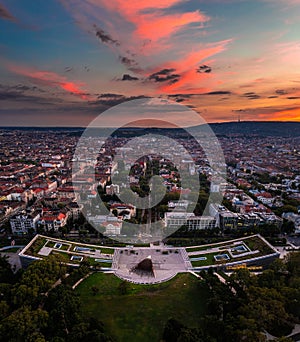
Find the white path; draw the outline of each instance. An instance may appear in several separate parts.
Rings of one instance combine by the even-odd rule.
[[[228,285],[226,279],[222,277],[219,273],[216,272],[214,273],[223,284]],[[231,292],[234,294],[236,294],[236,290],[232,287],[230,287]]]

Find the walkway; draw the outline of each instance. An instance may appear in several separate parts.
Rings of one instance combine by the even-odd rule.
[[[215,272],[214,275],[216,275],[221,282],[222,283],[228,286],[226,279],[222,277],[219,273]],[[231,292],[235,295],[237,293],[235,289],[232,287],[230,287]]]

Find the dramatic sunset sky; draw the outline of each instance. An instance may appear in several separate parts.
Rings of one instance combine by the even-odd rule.
[[[125,100],[148,96],[170,99],[194,109],[209,122],[218,122],[240,120],[271,120],[300,121],[300,0],[206,0],[0,0],[0,126],[86,126],[94,118],[106,109]]]

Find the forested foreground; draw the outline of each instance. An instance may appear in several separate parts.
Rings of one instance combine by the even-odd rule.
[[[92,317],[88,319],[83,316],[80,309],[80,299],[75,294],[71,287],[64,280],[66,272],[66,267],[50,257],[42,261],[34,262],[26,271],[13,274],[5,258],[0,258],[0,291],[1,295],[0,308],[0,341],[13,342],[37,342],[52,341],[50,342],[77,341],[101,341],[105,342],[112,341],[106,334],[102,323]],[[80,271],[76,270],[75,273],[86,273],[86,265]],[[63,284],[57,284],[58,279],[63,279]]]
[[[266,341],[266,332],[277,337],[276,341],[288,342],[294,339],[283,337],[291,334],[296,324],[300,323],[300,253],[295,253],[290,255],[289,259],[284,263],[280,260],[276,260],[269,270],[264,271],[261,275],[250,275],[249,271],[245,269],[237,270],[227,281],[228,285],[222,284],[212,272],[202,273],[203,279],[200,286],[209,287],[210,295],[207,304],[206,315],[199,319],[199,328],[190,328],[173,319],[169,319],[164,331],[163,340],[167,342],[199,341],[212,342],[255,342]]]
[[[205,303],[204,314],[197,319],[197,326],[186,326],[175,318],[165,316],[165,326],[160,341],[173,342],[191,342],[195,341],[212,342],[237,342],[244,341],[249,342],[266,341],[265,331],[277,337],[277,341],[293,341],[282,337],[290,334],[295,326],[300,320],[300,253],[293,253],[285,263],[279,260],[274,263],[270,269],[257,276],[252,275],[246,270],[239,270],[227,279],[227,285],[221,283],[217,277],[211,272],[201,274],[203,279],[198,281],[199,294],[208,293]],[[50,258],[33,263],[27,270],[13,274],[5,258],[0,258],[0,341],[22,342],[103,341],[115,341],[108,335],[106,327],[97,319],[98,313],[89,316],[85,314],[80,296],[75,293],[71,286],[76,280],[88,272],[86,264],[79,269],[71,271],[54,259]],[[128,300],[137,294],[122,291],[116,294],[121,302],[124,298]],[[91,287],[91,294],[95,299],[103,294]],[[164,291],[158,291],[157,296],[164,296]],[[67,272],[71,272],[71,276],[65,277]],[[105,311],[104,307],[98,307],[100,311]],[[147,336],[142,340],[147,342]],[[60,278],[63,283],[57,282]],[[153,291],[152,296],[157,295]],[[101,283],[96,286],[101,287]]]

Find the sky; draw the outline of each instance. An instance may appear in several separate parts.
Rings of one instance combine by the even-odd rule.
[[[125,101],[148,97],[157,97],[173,101],[195,111],[208,122],[247,121],[300,121],[300,0],[208,0],[46,0],[0,0],[0,126],[86,126],[102,112]],[[172,112],[161,114],[167,121],[172,122]]]

